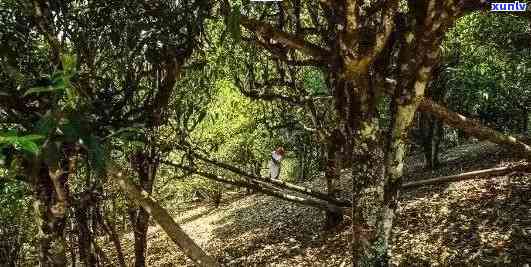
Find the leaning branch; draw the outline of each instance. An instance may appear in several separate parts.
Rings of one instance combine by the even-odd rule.
[[[308,188],[285,182],[280,180],[272,179],[268,179],[254,175],[248,173],[234,166],[221,162],[208,158],[196,152],[190,151],[193,156],[203,161],[216,166],[230,171],[240,175],[248,178],[252,180],[251,181],[268,186],[267,185],[271,184],[278,187],[289,190],[305,194],[323,200],[327,201],[339,206],[351,206],[351,203],[349,201],[341,200],[336,199],[328,195]]]
[[[305,198],[297,196],[284,193],[273,189],[268,185],[261,186],[258,182],[252,181],[249,183],[241,181],[229,180],[225,179],[222,177],[214,174],[201,171],[191,167],[167,161],[162,161],[162,163],[171,166],[176,167],[181,169],[201,176],[208,179],[219,182],[245,188],[249,188],[271,196],[286,200],[292,202],[304,205],[318,208],[322,210],[334,212],[341,212],[341,208],[335,205],[322,200],[316,199]]]
[[[531,171],[531,164],[521,164],[516,166],[492,168],[476,171],[468,172],[455,175],[445,176],[435,178],[412,182],[406,183],[402,185],[402,189],[407,189],[414,188],[427,185],[431,185],[444,183],[460,181],[471,179],[486,178],[494,176],[498,176],[508,174],[514,172]]]
[[[186,255],[190,258],[199,266],[219,266],[215,259],[205,253],[182,229],[173,219],[163,207],[146,192],[140,190],[127,179],[122,171],[114,167],[110,167],[108,170],[109,177],[115,180],[128,197],[142,206],[145,211],[152,215],[154,220],[160,225],[172,240],[176,244],[181,248]]]
[[[494,143],[510,147],[522,153],[526,158],[531,159],[531,147],[527,144],[510,135],[506,135],[490,128],[484,126],[474,120],[467,118],[459,113],[453,112],[429,99],[425,99],[420,104],[418,109],[423,112],[428,112],[452,127],[458,128],[471,135],[481,140],[487,140]]]
[[[299,106],[303,105],[303,102],[296,98],[291,96],[279,94],[275,94],[259,92],[255,90],[249,91],[244,90],[246,89],[240,89],[240,92],[245,96],[254,99],[258,99],[266,101],[280,101],[294,105]]]

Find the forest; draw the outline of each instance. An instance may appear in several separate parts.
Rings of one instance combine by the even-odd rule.
[[[530,266],[531,256],[531,11],[527,10],[500,12],[501,6],[486,0],[295,0],[264,1],[234,0],[0,0],[0,266]]]

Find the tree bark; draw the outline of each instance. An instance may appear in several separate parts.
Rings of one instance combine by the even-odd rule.
[[[501,133],[497,131],[481,125],[480,123],[455,112],[453,112],[438,104],[426,98],[419,106],[419,110],[423,112],[429,112],[441,120],[448,125],[462,130],[466,133],[475,137],[481,140],[486,140],[500,145],[507,146],[523,154],[526,158],[531,159],[531,146],[519,140],[515,137]]]
[[[529,112],[527,108],[524,108],[522,111],[522,134],[526,136],[529,130]]]
[[[438,168],[440,164],[439,159],[439,153],[440,143],[442,139],[443,135],[443,129],[442,122],[429,113],[422,112],[419,114],[421,123],[420,127],[423,151],[425,156],[426,166],[427,169],[432,170]]]
[[[96,240],[94,238],[92,241],[93,246],[95,250],[96,254],[100,260],[101,261],[97,261],[98,263],[98,264],[94,266],[109,266],[111,265],[109,260],[107,256],[100,246],[98,245]],[[101,262],[101,263],[98,262],[102,261]]]
[[[325,172],[325,177],[327,185],[327,192],[330,199],[336,199],[337,195],[337,184],[340,178],[341,162],[341,158],[340,154],[341,148],[344,144],[340,133],[334,131],[329,137],[326,146],[327,146],[326,159],[327,160]],[[338,225],[343,219],[343,212],[338,212],[326,211],[326,217],[325,228],[330,229]]]
[[[39,232],[38,237],[40,248],[39,261],[39,265],[43,267],[60,266],[66,266],[67,262],[66,249],[66,240],[64,234],[64,229],[66,223],[64,213],[64,205],[58,204],[58,199],[50,174],[48,167],[39,160],[35,160],[33,184],[33,191],[35,195],[34,205],[36,220]],[[61,184],[63,187],[64,181]]]
[[[141,207],[131,207],[129,211],[130,215],[130,219],[133,225],[135,258],[135,267],[145,267],[145,256],[147,245],[147,233],[149,225],[150,214]],[[135,154],[133,165],[134,168],[138,174],[141,188],[149,194],[151,194],[158,167],[158,162],[156,162],[154,147],[147,152],[138,150]]]
[[[407,136],[408,130],[413,120],[417,105],[416,101],[402,104],[395,100],[392,118],[392,123],[388,138],[385,153],[385,176],[383,190],[383,201],[380,210],[376,241],[374,247],[376,254],[375,260],[380,264],[387,264],[390,258],[390,249],[389,249],[391,233],[396,209],[398,205],[399,197],[403,174],[404,160],[408,148],[407,141]]]
[[[183,251],[183,252],[199,266],[219,266],[215,259],[206,254],[181,228],[173,219],[164,208],[159,205],[157,201],[152,198],[147,192],[139,189],[128,181],[123,172],[111,166],[108,170],[109,176],[118,183],[121,189],[125,192],[128,197],[143,207],[163,229],[176,245],[177,244]]]
[[[380,134],[380,130],[377,120],[367,117],[361,120],[361,128],[357,135],[353,138],[353,160],[354,164],[352,167],[353,186],[352,209],[352,223],[353,245],[352,249],[354,266],[379,266],[379,253],[378,248],[375,244],[376,232],[378,225],[378,220],[377,216],[382,204],[383,179],[384,169],[382,145],[379,140]],[[368,192],[366,189],[372,187],[376,189],[372,192]]]
[[[79,206],[75,208],[75,213],[74,213],[77,225],[78,233],[78,243],[79,257],[81,262],[86,266],[94,266],[95,262],[95,256],[93,252],[92,245],[92,237],[91,232],[89,227],[90,223],[90,219],[89,212],[90,214],[91,205],[90,190],[82,194],[79,202]]]
[[[444,135],[444,130],[442,121],[431,114],[423,112],[419,114],[422,142],[426,163],[426,168],[430,170],[438,168],[440,163],[439,160],[439,156],[440,144]],[[425,96],[433,100],[438,101],[441,103],[446,103],[446,89],[440,78],[445,67],[440,64],[433,71],[432,80],[426,90]],[[454,56],[453,61],[450,62],[450,65],[454,65],[458,62],[459,58],[458,56]]]

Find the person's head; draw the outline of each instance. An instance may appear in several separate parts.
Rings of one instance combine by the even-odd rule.
[[[281,146],[280,146],[275,150],[276,152],[276,153],[283,156],[285,152],[283,147]]]

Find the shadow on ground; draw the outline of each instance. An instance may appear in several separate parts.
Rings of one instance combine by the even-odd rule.
[[[333,233],[322,231],[323,213],[319,210],[282,201],[265,196],[253,196],[249,201],[249,205],[234,210],[216,222],[216,228],[213,233],[215,238],[224,241],[225,247],[221,250],[216,251],[219,261],[225,264],[240,266],[272,264],[287,266],[297,265],[302,266],[329,265],[340,264],[345,256],[349,254],[345,249],[347,245],[347,239]]]
[[[400,207],[393,231],[392,261],[394,265],[405,266],[472,266],[520,266],[531,261],[531,212],[529,175],[512,174],[512,177],[499,177],[482,180],[472,180],[443,185],[423,187],[402,193]],[[346,221],[332,232],[322,232],[323,216],[321,211],[259,194],[248,196],[238,194],[224,199],[222,204],[217,210],[210,206],[205,206],[182,213],[176,218],[195,241],[224,265],[233,266],[350,266],[350,254],[348,245],[350,221]],[[493,167],[504,163],[507,155],[495,151],[491,153],[489,147],[481,145],[448,151],[444,159],[446,166],[435,172],[421,170],[423,164],[411,164],[408,169],[412,180],[427,179],[435,176],[456,174],[461,172]],[[150,232],[150,264],[158,266],[175,266],[192,265],[159,228]],[[303,185],[315,188],[325,188],[320,178]],[[352,187],[347,170],[341,180],[345,188]],[[349,192],[344,192],[347,198]]]
[[[501,265],[520,266],[531,261],[531,214],[530,197],[531,187],[529,183],[529,177],[517,176],[512,178],[500,177],[488,180],[474,180],[455,183],[450,186],[442,186],[427,188],[404,195],[394,231],[394,262],[402,266],[421,265],[451,265],[482,266]]]

